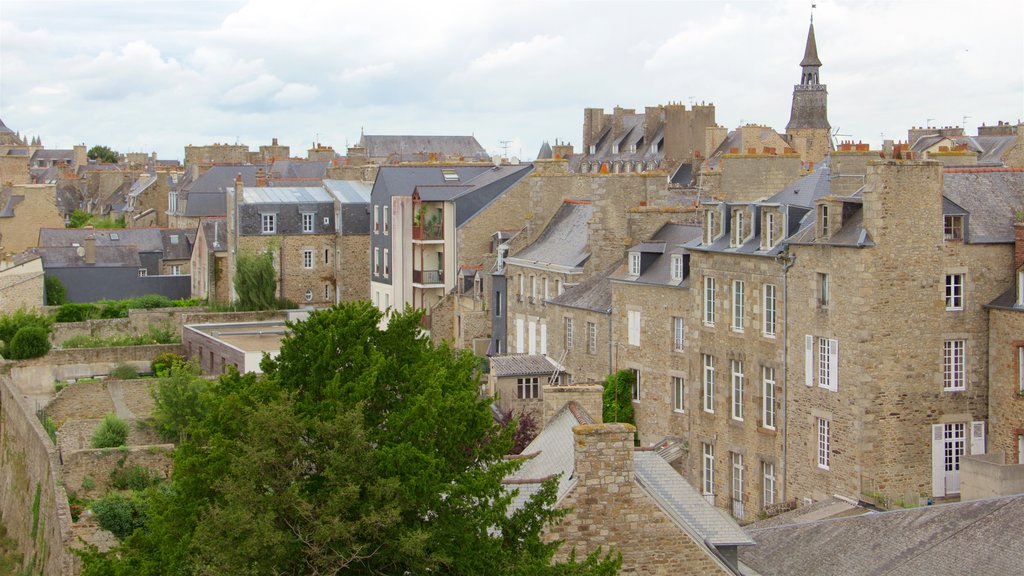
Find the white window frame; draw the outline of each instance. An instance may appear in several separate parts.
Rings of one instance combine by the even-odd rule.
[[[715,229],[714,224],[715,211],[710,209],[705,211],[704,232],[704,244],[712,244],[715,238],[714,233]]]
[[[276,225],[277,217],[277,213],[261,213],[261,234],[275,234],[277,230]]]
[[[766,211],[765,214],[764,230],[763,234],[764,240],[764,247],[767,251],[775,247],[775,213],[772,211]]]
[[[958,311],[964,309],[964,300],[965,274],[961,273],[951,273],[945,275],[945,309],[948,311]]]
[[[148,269],[144,268],[139,268],[138,271],[138,277],[147,277],[148,275]]]
[[[1024,395],[1024,346],[1018,346],[1017,350],[1018,390],[1021,395]]]
[[[1017,295],[1016,302],[1017,306],[1024,306],[1024,270],[1022,270],[1017,272],[1016,277],[1016,287]]]
[[[730,361],[731,383],[731,416],[733,420],[743,421],[744,417],[744,408],[743,404],[744,390],[744,368],[742,360],[734,359]]]
[[[374,247],[373,266],[374,271],[374,275],[379,276],[380,274],[380,247]]]
[[[765,284],[763,287],[763,301],[762,332],[765,337],[772,338],[776,337],[777,325],[777,293],[776,286],[772,284]]]
[[[310,234],[314,232],[314,224],[315,214],[311,212],[302,212],[301,215],[301,219],[302,233],[306,234]]]
[[[677,352],[681,352],[684,350],[685,340],[685,334],[684,321],[683,317],[673,317],[673,350]]]
[[[829,274],[821,272],[817,273],[818,302],[820,308],[827,308],[830,304],[830,279]]]
[[[962,339],[949,339],[944,341],[943,352],[943,391],[964,391],[966,388],[966,367],[965,363],[966,353],[966,340]]]
[[[373,226],[374,234],[379,234],[380,230],[380,205],[374,205],[373,210]]]
[[[171,275],[178,276],[176,275],[181,275],[181,265],[179,264],[175,264],[170,266],[170,271]]]
[[[744,209],[737,209],[733,211],[733,223],[732,246],[737,247],[742,245],[744,240],[743,228],[744,228]]]
[[[775,467],[773,462],[762,462],[763,492],[762,490],[763,507],[765,508],[775,504],[775,485],[776,481],[775,474]]]
[[[670,376],[670,382],[672,387],[673,401],[673,412],[680,413],[684,413],[685,409],[685,382],[683,376]]]
[[[671,277],[672,281],[681,281],[683,278],[683,256],[680,254],[673,254],[671,257]]]
[[[640,254],[637,252],[629,252],[629,276],[639,276],[641,271],[640,260]]]
[[[961,241],[964,235],[963,224],[964,220],[962,215],[944,215],[944,240],[949,241]]]
[[[574,338],[573,330],[573,318],[569,317],[564,317],[564,334],[565,346],[566,350],[573,350],[573,336]]]
[[[745,301],[745,282],[742,280],[734,280],[732,284],[732,320],[731,329],[735,332],[744,332]]]
[[[833,391],[837,391],[838,348],[838,342],[836,339],[818,338],[817,353],[817,386],[823,388]]]
[[[597,328],[596,323],[587,321],[588,353],[593,355],[597,353]]]
[[[716,279],[712,276],[706,276],[704,279],[704,297],[703,324],[712,328],[715,324],[715,310],[716,288]]]
[[[731,497],[734,502],[743,502],[744,480],[744,468],[743,455],[738,452],[731,452],[731,465],[732,472],[731,493]]]
[[[641,399],[641,374],[639,369],[633,369],[634,379],[631,391],[631,400],[635,403],[639,403]]]
[[[302,253],[303,265],[303,269],[313,269],[313,250],[309,249],[304,249]]]
[[[817,420],[817,467],[824,470],[830,470],[831,461],[830,458],[830,422],[828,419],[819,417]]]
[[[774,367],[762,366],[762,426],[767,429],[774,430],[776,421],[775,400],[775,371]]]
[[[389,209],[389,205],[383,205],[382,210],[382,229],[384,235],[388,235],[390,228]]]
[[[383,248],[383,259],[382,263],[383,271],[383,277],[390,277],[390,250],[387,248]]]
[[[714,488],[714,448],[713,444],[707,443],[702,443],[702,491],[706,499],[710,497],[709,501],[713,504]]]
[[[634,310],[627,310],[628,345],[639,347],[640,345],[641,321],[641,315],[640,311]]]
[[[703,408],[705,412],[714,414],[714,394],[715,366],[714,357],[708,354],[702,354],[703,378],[702,377],[703,388],[702,392],[703,398]]]
[[[539,377],[535,376],[531,377],[523,377],[517,378],[517,398],[523,400],[535,399],[539,398]]]

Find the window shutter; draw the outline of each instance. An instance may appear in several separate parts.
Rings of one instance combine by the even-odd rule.
[[[971,423],[971,449],[970,453],[973,455],[985,453],[985,421],[976,421]]]
[[[814,365],[814,337],[808,334],[805,338],[805,374],[806,386],[811,387],[813,386]]]
[[[540,324],[540,353],[543,355],[547,355],[547,327],[546,322],[542,321]]]
[[[833,339],[830,343],[830,351],[828,360],[829,364],[829,389],[832,391],[837,391],[838,387],[838,339]]]
[[[945,492],[944,450],[943,439],[943,424],[932,425],[932,493],[934,497],[945,497]]]

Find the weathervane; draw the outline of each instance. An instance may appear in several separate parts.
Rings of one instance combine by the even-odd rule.
[[[811,10],[810,21],[812,25],[813,23],[813,11],[816,7],[816,5],[817,4],[813,3],[811,5]]]

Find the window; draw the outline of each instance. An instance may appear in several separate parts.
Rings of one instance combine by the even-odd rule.
[[[537,292],[537,280],[535,275],[530,275],[530,281],[531,293],[529,301],[531,304],[536,302]]]
[[[494,305],[493,303],[495,317],[501,317],[502,311],[502,291],[495,291]]]
[[[775,503],[775,468],[774,463],[768,462],[762,462],[763,490],[763,507],[767,508]]]
[[[593,155],[596,154],[596,145],[593,145],[593,144],[589,146],[589,154]]]
[[[765,214],[763,235],[764,249],[769,250],[775,246],[775,213],[768,210]]]
[[[630,346],[640,346],[640,330],[641,318],[640,311],[632,310],[627,311],[628,333],[628,342]]]
[[[818,436],[817,449],[817,464],[819,468],[828,470],[830,466],[830,424],[829,420],[822,418],[817,418],[817,425]]]
[[[731,375],[732,395],[731,410],[732,418],[739,421],[743,421],[743,406],[744,384],[743,362],[740,360],[730,360]]]
[[[684,412],[684,378],[677,376],[673,376],[671,379],[673,398],[673,411],[680,413]]]
[[[314,213],[301,213],[302,231],[304,233],[314,233]]]
[[[830,300],[830,286],[829,275],[825,273],[817,273],[818,301],[820,307],[828,307]]]
[[[678,351],[683,351],[684,345],[684,323],[682,317],[673,317],[673,350]]]
[[[304,294],[304,298],[306,302],[311,302],[313,299],[313,293],[311,289],[307,289]]]
[[[535,376],[533,377],[517,378],[517,399],[534,399],[539,398],[539,378]]]
[[[324,288],[324,300],[329,302],[330,298],[330,285],[325,283]]]
[[[168,212],[173,214],[177,212],[178,196],[178,192],[170,192],[168,195]]]
[[[712,444],[702,443],[703,462],[702,475],[702,483],[703,493],[706,499],[713,505],[714,483],[714,448]]]
[[[963,239],[963,216],[959,215],[946,215],[944,218],[944,239],[948,241],[959,241]]]
[[[614,143],[612,147],[612,154],[619,154],[619,145],[618,143]]]
[[[714,357],[710,355],[702,354],[703,366],[703,408],[705,412],[714,413],[714,386],[715,374]]]
[[[1024,270],[1017,272],[1017,300],[1016,302],[1017,306],[1024,306]]]
[[[1019,392],[1024,396],[1024,346],[1017,348],[1018,362],[1018,380]]]
[[[373,267],[374,275],[380,275],[380,247],[374,247]]]
[[[592,322],[587,322],[588,354],[597,354],[597,328],[596,323]]]
[[[276,213],[261,213],[261,233],[266,234],[272,234],[276,233]]]
[[[309,269],[313,267],[313,250],[303,250],[302,256],[303,260],[303,268]]]
[[[139,269],[138,270],[138,277],[147,277],[148,275],[148,270],[145,268],[141,268]]]
[[[525,282],[524,275],[520,273],[518,276],[519,291],[518,296],[518,301],[521,302],[523,301],[523,296],[525,292]]]
[[[705,217],[704,244],[711,244],[714,239],[715,224],[714,223],[714,212],[708,209],[705,213]]]
[[[771,284],[767,284],[763,286],[763,318],[762,327],[764,336],[769,337],[775,337],[777,326],[776,307],[777,309],[776,292],[776,286]]]
[[[447,168],[442,170],[444,181],[448,182],[455,181],[459,181],[459,176],[458,172],[454,169]]]
[[[731,452],[732,470],[732,488],[731,495],[733,501],[741,503],[743,499],[744,474],[743,455],[739,453]],[[743,514],[735,514],[740,517]],[[737,509],[734,506],[734,511]]]
[[[573,346],[573,319],[566,317],[564,320],[564,330],[565,346],[566,350],[572,350]]]
[[[636,252],[631,252],[629,255],[629,275],[634,276],[638,276],[640,273],[640,254]]]
[[[945,306],[947,311],[963,310],[963,302],[964,291],[964,274],[947,274],[945,277]]]
[[[961,390],[965,390],[965,340],[945,340],[944,345],[944,390],[950,391]]]
[[[762,368],[762,425],[766,428],[775,430],[775,368],[766,366]]]
[[[373,211],[373,229],[375,234],[379,233],[380,227],[380,206],[375,205]]]
[[[837,356],[837,341],[832,339],[820,338],[818,344],[818,386],[832,390],[836,390],[836,384],[835,375]]]
[[[706,326],[714,326],[715,322],[715,305],[716,279],[713,277],[705,277],[704,286],[704,308],[703,321]]]
[[[741,208],[733,212],[733,231],[732,246],[739,246],[743,244],[744,238],[744,212]]]
[[[389,249],[385,248],[383,251],[383,276],[388,277],[390,273],[390,264]]]
[[[325,249],[324,252],[324,265],[329,264],[329,256],[330,252],[329,249]]]
[[[389,211],[389,206],[385,205],[382,208],[382,228],[385,235],[389,233],[390,226]]]
[[[745,284],[743,280],[735,280],[733,283],[733,298],[732,330],[738,332],[743,332],[744,314],[744,306]]]
[[[675,254],[671,256],[671,277],[673,281],[679,281],[683,279],[683,256],[680,254]]]
[[[820,236],[824,238],[829,237],[829,207],[825,204],[820,205],[818,210],[820,226]]]
[[[171,265],[170,270],[171,275],[181,275],[181,265],[175,264],[176,265]]]
[[[556,279],[555,283],[556,285],[556,291],[557,295],[559,295],[563,294],[564,290],[563,284],[561,279]]]
[[[633,402],[639,402],[641,398],[641,378],[639,370],[634,369],[632,371],[634,375],[634,379],[632,387],[632,394],[631,398]]]
[[[543,295],[545,300],[550,299],[549,288],[549,279],[545,276],[543,279]]]

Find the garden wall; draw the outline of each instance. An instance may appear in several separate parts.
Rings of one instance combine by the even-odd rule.
[[[132,446],[122,449],[91,449],[74,451],[64,455],[63,474],[64,485],[69,492],[75,492],[80,498],[91,499],[102,497],[111,486],[111,474],[117,470],[129,470],[135,466],[146,467],[158,477],[164,479],[169,477],[173,466],[171,454],[174,448],[173,443],[147,446]],[[86,478],[92,478],[92,487],[82,486]]]

